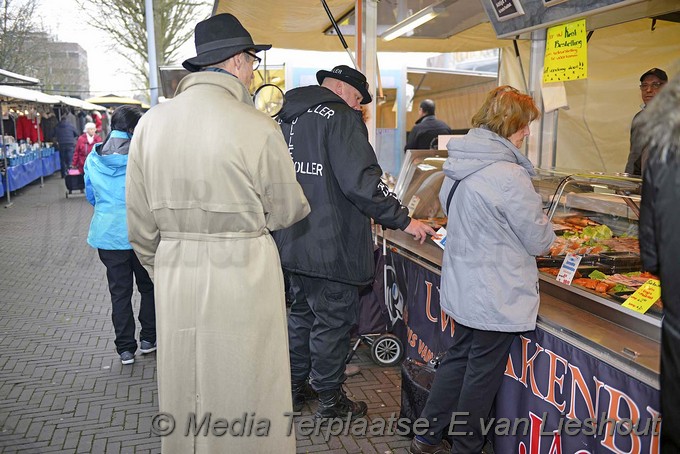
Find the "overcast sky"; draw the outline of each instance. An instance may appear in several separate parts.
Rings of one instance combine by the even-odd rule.
[[[89,25],[93,21],[104,19],[89,17],[79,9],[75,0],[38,0],[38,15],[42,20],[47,31],[56,36],[59,41],[79,43],[87,52],[88,58],[90,88],[93,96],[114,93],[123,96],[132,96],[136,92],[133,77],[129,75],[128,64],[114,49],[115,43],[103,32]],[[181,49],[181,60],[193,56],[193,40]],[[209,14],[211,9],[209,6],[204,14]]]
[[[103,20],[103,17],[91,18],[78,8],[75,0],[38,0],[38,15],[48,32],[56,36],[59,41],[79,43],[87,52],[88,58],[90,89],[93,97],[111,93],[130,97],[137,93],[133,77],[129,75],[129,64],[113,50],[115,45],[105,33],[88,25],[93,20]],[[274,48],[267,53],[267,63],[273,65],[285,64],[303,66],[309,66],[309,61],[322,68],[329,69],[338,64],[352,64],[348,57],[339,44],[340,52],[313,52],[293,51]],[[380,68],[400,68],[405,62],[403,53],[380,53]],[[178,63],[195,55],[193,38],[182,47],[179,53]],[[435,54],[411,54],[407,58],[409,66],[424,66],[427,57]],[[208,6],[205,12],[206,17],[210,12],[212,7]]]

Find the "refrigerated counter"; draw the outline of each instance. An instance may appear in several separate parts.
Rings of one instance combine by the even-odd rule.
[[[659,417],[660,326],[664,310],[657,304],[643,314],[622,306],[625,297],[650,276],[640,273],[639,250],[637,235],[641,180],[597,174],[571,174],[567,172],[539,170],[533,181],[559,238],[549,256],[537,258],[539,268],[540,306],[536,330],[520,336],[513,347],[496,408],[496,417],[530,418],[534,415],[552,415],[552,421],[607,416],[623,422],[627,420],[656,427]],[[439,287],[443,250],[429,239],[422,246],[403,231],[385,231],[382,235],[386,244],[386,305],[403,305],[404,339],[407,357],[426,363],[450,346],[455,322],[439,308]],[[444,159],[435,153],[418,151],[407,157],[394,191],[415,217],[436,226],[446,222],[437,197],[444,177],[442,167]],[[579,435],[557,437],[565,452],[577,452],[577,447],[604,446],[615,452],[646,452],[659,441],[653,430],[639,434],[608,434],[604,422],[601,436]],[[578,253],[583,257],[579,272],[570,286],[557,282],[556,275],[566,252]],[[514,436],[496,437],[497,452],[518,452],[532,442],[528,437]],[[591,283],[601,283],[603,288],[589,288]],[[553,437],[546,445],[557,443]]]

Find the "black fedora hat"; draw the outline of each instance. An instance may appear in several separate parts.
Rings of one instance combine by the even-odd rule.
[[[346,65],[340,65],[333,68],[331,71],[321,70],[317,72],[316,77],[319,84],[322,84],[324,79],[327,77],[333,78],[347,83],[358,90],[363,97],[360,104],[367,104],[371,102],[372,98],[369,90],[369,86],[366,77],[361,72]]]
[[[233,15],[226,13],[213,16],[197,24],[195,28],[195,44],[197,56],[186,60],[182,64],[184,68],[191,72],[199,71],[201,67],[208,66],[225,60],[247,49],[252,49],[256,51],[267,50],[271,48],[272,44],[254,44],[251,35]]]

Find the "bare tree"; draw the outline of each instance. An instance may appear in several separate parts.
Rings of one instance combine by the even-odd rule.
[[[116,44],[111,48],[127,59],[131,66],[132,72],[148,90],[148,61],[145,6],[145,0],[125,0],[107,1],[77,0],[78,5],[92,18],[90,25],[107,33],[111,42]],[[193,36],[193,26],[208,9],[209,3],[203,0],[153,0],[156,52],[157,65],[161,66],[172,62],[177,56],[178,49]]]
[[[37,51],[48,38],[39,24],[35,22],[36,0],[2,0],[2,10],[0,14],[0,68],[17,73],[35,77],[40,57]]]

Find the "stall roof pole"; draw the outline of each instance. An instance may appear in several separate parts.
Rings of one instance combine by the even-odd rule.
[[[556,149],[557,121],[555,117],[559,114],[557,109],[546,113],[543,102],[542,93],[542,83],[547,31],[545,28],[531,32],[531,47],[529,81],[529,91],[541,112],[541,118],[531,126],[531,135],[527,143],[527,156],[538,167],[554,167],[556,162]]]
[[[39,112],[36,116],[36,123],[38,142],[38,155],[41,168],[42,170],[42,143],[43,139],[41,136],[40,115]],[[40,176],[40,188],[44,187],[44,177],[41,169]]]
[[[375,150],[377,150],[376,135],[376,100],[375,91],[377,84],[377,4],[376,0],[357,0],[357,6],[362,3],[361,8],[362,14],[361,23],[362,25],[361,30],[357,30],[357,36],[361,36],[361,39],[356,41],[361,43],[361,49],[357,48],[357,56],[359,56],[360,68],[365,75],[369,83],[369,87],[373,100],[370,104],[366,105],[368,112],[368,120],[366,124],[369,135],[369,141]],[[356,23],[359,24],[359,18]]]
[[[4,162],[5,173],[5,177],[7,185],[7,203],[4,208],[8,208],[12,206],[10,191],[9,182],[8,168],[8,164],[5,145],[4,140],[5,133],[4,128],[4,123],[1,117],[0,120],[0,143],[2,147],[2,154]],[[2,109],[4,102],[0,100],[0,117],[2,116]],[[1,177],[0,179],[0,184],[2,184]]]
[[[145,11],[147,35],[148,57],[148,69],[150,92],[150,103],[152,107],[158,104],[158,84],[156,52],[154,19],[153,10],[153,0],[145,0]]]

